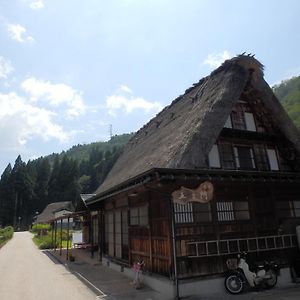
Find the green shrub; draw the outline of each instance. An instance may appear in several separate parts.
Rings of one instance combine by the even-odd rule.
[[[37,232],[34,237],[33,240],[36,245],[41,249],[49,249],[54,248],[55,245],[54,240],[54,235],[56,233],[51,230],[51,231],[45,231],[47,232],[43,235],[41,235]],[[62,247],[65,248],[67,247],[67,241],[68,239],[67,230],[63,230],[62,233]],[[58,228],[56,235],[56,248],[59,248],[60,246],[61,237],[61,233],[59,229]],[[69,233],[69,247],[71,247],[71,236]],[[53,243],[52,240],[52,231],[53,233]]]
[[[13,236],[14,231],[12,226],[7,226],[9,227],[6,227],[2,229],[0,229],[0,246],[2,246],[9,240],[10,240]]]
[[[51,230],[51,225],[49,224],[34,224],[32,227],[31,231],[34,233],[39,233],[41,230],[46,231]]]
[[[41,238],[40,238],[37,236],[34,237],[33,240],[40,250],[41,249],[50,249],[55,247],[55,243],[57,248],[58,246],[58,241],[55,242],[57,243],[52,242],[52,236],[50,235],[46,235]]]

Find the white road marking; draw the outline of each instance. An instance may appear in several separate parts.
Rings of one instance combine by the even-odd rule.
[[[103,297],[107,297],[107,295],[93,284],[86,278],[84,276],[77,272],[75,272],[77,275],[91,286],[102,295],[99,295],[95,298]]]

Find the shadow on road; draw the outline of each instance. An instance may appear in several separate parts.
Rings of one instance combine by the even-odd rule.
[[[62,262],[61,262],[52,254],[47,250],[43,250],[42,253],[47,256],[50,260],[56,264],[62,264]]]

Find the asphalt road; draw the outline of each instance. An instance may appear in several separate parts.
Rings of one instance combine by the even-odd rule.
[[[82,300],[96,300],[96,295],[62,265],[53,261],[43,252],[37,249],[32,240],[32,235],[28,232],[18,232],[14,234],[13,239],[0,249],[0,299],[3,300]]]

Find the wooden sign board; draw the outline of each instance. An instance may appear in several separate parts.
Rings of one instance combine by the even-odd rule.
[[[174,203],[183,204],[185,204],[189,202],[193,202],[206,203],[212,200],[214,188],[212,183],[208,181],[206,181],[202,183],[195,189],[184,188],[183,186],[179,188],[181,189],[175,190],[172,194],[172,198]]]

